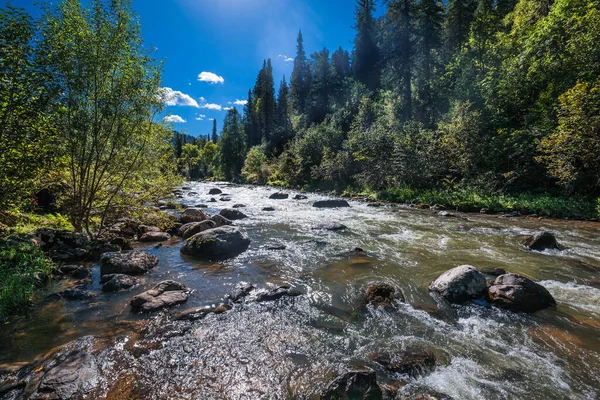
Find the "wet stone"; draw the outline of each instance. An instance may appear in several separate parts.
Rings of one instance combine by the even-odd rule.
[[[363,302],[366,304],[370,304],[379,307],[385,307],[383,308],[393,307],[395,300],[403,302],[405,301],[403,293],[392,285],[382,282],[371,282],[366,287],[364,291],[364,297]]]
[[[36,393],[30,398],[35,399],[74,399],[83,398],[96,387],[100,380],[98,370],[97,364],[93,356],[89,354],[84,350],[76,350],[67,355],[66,359],[48,371],[43,377]]]
[[[217,214],[218,215],[214,215],[209,219],[214,222],[215,222],[217,228],[223,226],[232,225],[233,223],[232,221],[228,219],[221,215]]]
[[[179,320],[193,321],[205,318],[209,314],[220,314],[229,311],[231,308],[231,306],[226,304],[221,304],[217,306],[212,306],[198,307],[186,310],[175,314],[174,319]]]
[[[381,400],[383,396],[382,392],[377,382],[375,371],[369,369],[351,370],[340,376],[331,382],[322,396],[320,400],[344,400],[348,399],[365,400]]]
[[[441,275],[429,285],[429,291],[437,293],[450,302],[460,302],[482,297],[486,291],[487,287],[485,276],[474,267],[469,265],[462,265],[445,272]]]
[[[289,194],[287,193],[281,192],[277,192],[272,194],[269,196],[269,199],[274,199],[278,200],[283,199],[287,199],[289,198]]]
[[[222,194],[222,191],[220,189],[216,188],[211,188],[208,193],[210,195],[215,195]]]
[[[91,270],[85,266],[79,265],[63,265],[58,271],[63,275],[68,275],[76,279],[83,279],[91,276]]]
[[[220,215],[227,219],[232,221],[234,220],[238,220],[247,218],[247,215],[236,209],[225,209],[221,210]]]
[[[312,227],[313,230],[318,230],[337,231],[341,231],[346,229],[348,228],[344,225],[340,223],[334,222],[330,223],[328,223],[318,224]]]
[[[231,207],[233,208],[244,208],[247,206],[243,204],[236,204]]]
[[[144,312],[153,312],[165,308],[181,304],[187,301],[189,290],[184,284],[172,280],[168,280],[159,283],[151,289],[132,298],[130,304],[133,310]]]
[[[515,274],[507,274],[498,276],[488,290],[488,297],[490,302],[497,307],[517,311],[530,313],[556,305],[556,301],[546,288],[522,276]]]
[[[211,220],[207,220],[201,222],[191,223],[184,231],[182,235],[181,235],[184,239],[188,239],[196,234],[216,227],[216,223]]]
[[[56,301],[61,299],[68,300],[88,300],[96,298],[96,293],[89,291],[82,287],[78,287],[76,288],[70,288],[57,293],[52,294],[46,297],[44,301]]]
[[[151,231],[152,232],[147,232],[142,235],[139,239],[140,242],[160,242],[167,241],[171,239],[171,235],[165,232],[161,232]]]
[[[414,388],[405,390],[401,393],[399,393],[397,399],[404,400],[453,400],[455,399],[445,394],[441,393],[429,388],[424,388]]]
[[[527,239],[524,244],[529,250],[540,251],[549,250],[561,250],[562,248],[558,243],[554,235],[550,232],[541,232]]]
[[[304,200],[308,199],[308,197],[304,195],[298,194],[293,197],[294,200]]]
[[[158,258],[155,256],[145,252],[133,250],[134,251],[125,251],[106,253],[101,256],[101,275],[112,274],[117,273],[131,275],[139,275],[147,272],[158,264]]]
[[[105,292],[116,292],[121,291],[128,290],[136,286],[140,283],[139,279],[133,277],[128,275],[122,274],[109,274],[101,277],[102,289]]]
[[[432,371],[435,367],[436,363],[436,359],[435,355],[432,351],[420,349],[408,349],[404,351],[393,353],[378,353],[370,354],[369,358],[387,370],[396,373],[405,374],[414,378]]]
[[[350,207],[349,203],[345,200],[340,199],[336,199],[334,200],[326,200],[316,201],[313,205],[313,207],[320,208],[335,208]]]
[[[197,234],[185,240],[180,252],[185,255],[193,256],[205,259],[225,259],[235,257],[248,249],[250,244],[250,240],[247,234],[244,230],[238,228],[227,226],[211,229]]]
[[[180,222],[184,224],[192,222],[200,222],[206,220],[207,216],[205,212],[200,208],[189,208],[184,210],[179,219]]]
[[[235,303],[241,302],[244,298],[250,294],[255,288],[255,286],[251,284],[247,284],[236,287],[233,292],[225,296],[225,298]]]
[[[275,208],[271,206],[267,206],[267,207],[262,208],[262,211],[271,212],[276,210]]]

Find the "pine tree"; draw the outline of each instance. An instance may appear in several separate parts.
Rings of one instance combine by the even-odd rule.
[[[393,0],[388,3],[386,12],[385,29],[385,38],[387,39],[386,56],[387,69],[391,72],[393,83],[400,86],[400,92],[402,103],[402,120],[405,121],[412,119],[412,71],[413,57],[411,33],[412,28],[411,23],[411,16],[413,4],[412,0]]]
[[[216,119],[213,120],[213,124],[211,140],[213,143],[217,143],[218,142],[217,125]]]
[[[289,88],[286,81],[285,75],[280,83],[277,102],[277,125],[269,141],[269,145],[268,152],[274,156],[280,155],[283,151],[286,145],[292,137],[292,129],[289,115],[290,111],[289,106]]]
[[[335,77],[343,79],[351,74],[350,57],[349,53],[340,46],[336,51],[332,54],[331,61],[332,66]]]
[[[379,51],[376,41],[376,28],[373,13],[375,9],[375,0],[357,0],[355,12],[355,17],[356,23],[355,28],[357,32],[354,42],[353,63],[353,69],[356,79],[363,83],[368,89],[373,90],[379,87],[381,76]]]
[[[306,101],[310,87],[311,79],[310,66],[307,60],[304,48],[302,34],[299,30],[297,41],[297,54],[294,60],[294,66],[291,78],[290,87],[292,108],[293,107],[297,113],[302,113],[305,111]]]
[[[448,7],[444,29],[445,39],[445,49],[447,59],[451,58],[461,47],[467,40],[476,5],[473,0],[448,0]]]
[[[253,138],[252,146],[260,144],[262,140],[268,141],[274,130],[276,125],[276,106],[275,93],[271,60],[269,59],[263,62],[263,66],[258,75],[253,93],[254,97],[254,107],[256,114],[256,128],[260,136]]]
[[[330,70],[329,57],[329,51],[325,48],[321,51],[311,55],[313,71],[312,72],[313,79],[311,85],[309,95],[309,102],[307,106],[307,111],[310,122],[321,122],[329,111]]]
[[[257,119],[255,109],[254,98],[252,90],[248,90],[248,96],[246,105],[244,107],[244,129],[247,141],[248,149],[256,145],[260,144],[261,140],[260,133],[257,126]]]
[[[431,126],[435,117],[435,111],[437,98],[434,87],[439,75],[434,76],[435,71],[439,69],[440,60],[438,58],[438,54],[441,44],[441,33],[444,15],[443,5],[440,0],[420,0],[416,8],[415,20],[416,20],[417,39],[416,54],[417,58],[416,63],[421,73],[419,74],[415,84],[416,88],[416,119],[424,123],[428,126]]]
[[[226,179],[232,181],[238,180],[244,163],[246,152],[246,140],[240,116],[236,108],[233,108],[228,111],[224,121],[220,144],[220,154],[221,166]]]

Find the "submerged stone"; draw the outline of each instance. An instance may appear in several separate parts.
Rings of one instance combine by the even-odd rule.
[[[272,194],[269,196],[269,199],[287,199],[289,198],[289,194],[287,193],[281,192],[277,192]]]
[[[163,308],[170,307],[187,302],[189,290],[184,284],[172,280],[168,280],[159,283],[150,290],[133,297],[130,303],[132,309],[143,312],[150,312],[157,311]]]
[[[529,250],[540,251],[549,250],[561,250],[562,248],[558,243],[555,236],[550,232],[541,232],[527,239],[524,244]]]
[[[221,210],[220,215],[231,221],[236,220],[243,219],[247,218],[247,215],[236,209],[225,209]]]
[[[147,272],[158,264],[158,258],[155,256],[145,252],[133,250],[131,251],[125,251],[105,253],[101,256],[101,275],[112,274],[117,273],[131,275],[139,275]]]
[[[328,386],[325,392],[321,397],[321,400],[348,400],[352,399],[361,400],[382,400],[383,394],[377,382],[375,371],[366,368],[364,369],[349,371],[332,381]]]
[[[326,200],[316,201],[313,205],[313,207],[320,208],[335,208],[350,207],[349,203],[345,200],[339,199],[333,199],[331,200]]]
[[[406,301],[402,292],[391,285],[383,282],[370,282],[364,290],[364,295],[363,302],[366,304],[370,304],[379,307],[392,307],[395,300],[403,302]]]
[[[515,274],[507,274],[498,276],[488,290],[488,298],[493,305],[510,310],[530,313],[556,305],[556,301],[547,289],[540,285],[522,276]]]
[[[379,364],[387,370],[396,373],[405,374],[414,378],[432,371],[435,367],[436,363],[436,358],[434,353],[430,350],[416,349],[408,349],[403,351],[394,353],[380,353],[370,354],[369,358]]]
[[[139,279],[133,277],[128,275],[122,274],[109,274],[101,277],[102,289],[105,292],[116,292],[130,289],[136,286],[140,283]]]

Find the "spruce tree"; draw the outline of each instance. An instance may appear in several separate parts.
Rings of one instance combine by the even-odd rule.
[[[290,87],[292,107],[299,113],[303,113],[305,111],[306,101],[310,87],[311,79],[310,66],[307,60],[304,48],[302,34],[299,30],[297,41],[297,53],[294,62],[294,66],[291,78]]]
[[[321,51],[311,55],[313,69],[312,73],[313,77],[309,94],[309,103],[307,107],[307,110],[310,122],[321,122],[329,111],[330,72],[329,55],[329,51],[325,48]]]
[[[257,118],[256,116],[254,98],[252,90],[248,90],[248,96],[246,105],[244,107],[244,129],[247,141],[248,149],[256,145],[260,144],[261,140],[260,133],[257,126]]]
[[[220,144],[220,156],[222,171],[226,179],[232,181],[238,180],[244,163],[246,152],[246,140],[242,124],[241,118],[236,108],[233,108],[228,111],[224,121]]]
[[[216,119],[213,120],[213,124],[211,140],[213,143],[217,143],[218,142],[217,125]]]
[[[354,42],[353,63],[353,71],[356,79],[363,83],[368,89],[373,90],[379,87],[381,77],[380,62],[380,56],[376,41],[376,27],[373,15],[375,8],[375,0],[357,0],[355,12],[355,19],[356,23],[355,28],[357,32]]]
[[[445,50],[447,59],[451,58],[462,46],[467,40],[476,5],[473,0],[449,0],[444,29],[445,41]]]

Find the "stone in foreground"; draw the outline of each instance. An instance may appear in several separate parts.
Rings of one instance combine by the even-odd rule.
[[[524,244],[529,250],[539,251],[550,250],[562,250],[556,239],[554,235],[550,232],[541,232],[527,239]]]
[[[366,287],[364,291],[364,297],[363,301],[365,304],[369,304],[380,307],[388,308],[393,306],[395,299],[404,303],[405,299],[403,293],[391,285],[383,282],[371,282]]]
[[[445,272],[441,275],[429,285],[429,291],[437,293],[450,302],[460,302],[482,297],[486,290],[486,280],[484,275],[474,267],[469,265],[462,265]]]
[[[207,259],[225,259],[235,257],[248,249],[250,243],[250,239],[244,230],[235,227],[227,226],[212,229],[196,234],[185,241],[181,249],[181,254]]]
[[[51,369],[44,375],[38,388],[38,398],[49,399],[67,399],[84,398],[86,394],[90,392],[95,388],[99,381],[98,367],[94,358],[84,350],[78,350],[68,354],[65,360]]]
[[[184,230],[182,235],[181,235],[184,239],[188,239],[196,234],[216,227],[216,223],[210,219],[205,221],[192,223]]]
[[[321,400],[348,400],[352,399],[363,400],[381,400],[383,397],[382,391],[377,383],[375,371],[366,368],[364,369],[350,371],[340,376],[330,383],[325,393],[321,396]]]
[[[158,264],[159,259],[155,256],[145,252],[133,250],[134,251],[124,251],[105,253],[101,256],[101,267],[100,269],[101,275],[114,274],[140,275],[147,272]]]
[[[133,277],[128,275],[122,274],[109,274],[101,277],[102,289],[105,292],[117,292],[121,291],[128,290],[136,286],[140,283],[139,279]]]
[[[181,304],[187,301],[189,290],[184,284],[172,280],[168,280],[159,283],[155,287],[132,298],[130,304],[132,309],[143,312],[153,312],[165,308]]]
[[[320,208],[333,208],[350,207],[349,203],[345,200],[340,199],[336,199],[334,200],[326,200],[316,201],[313,205],[313,207]]]
[[[491,303],[498,307],[511,310],[530,313],[556,305],[556,301],[546,288],[524,277],[517,274],[507,274],[498,276],[488,290],[488,297]]]

